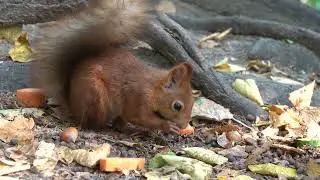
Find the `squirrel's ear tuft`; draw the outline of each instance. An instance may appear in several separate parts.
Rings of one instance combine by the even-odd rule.
[[[181,64],[174,66],[169,72],[169,73],[164,80],[164,88],[168,88],[168,89],[180,87],[186,84],[189,84],[191,80],[193,69],[192,71],[192,66],[188,63],[181,63]]]

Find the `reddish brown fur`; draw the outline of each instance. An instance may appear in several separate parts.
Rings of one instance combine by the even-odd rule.
[[[164,116],[177,124],[181,128],[186,127],[190,119],[192,105],[193,103],[192,92],[190,84],[191,70],[187,64],[181,64],[172,69],[181,69],[181,83],[179,87],[166,90],[163,86],[168,80],[169,71],[156,69],[147,67],[135,58],[135,56],[128,51],[123,49],[113,49],[107,48],[104,54],[86,61],[78,65],[72,77],[70,87],[69,106],[72,114],[78,119],[87,127],[94,128],[103,128],[111,118],[121,117],[116,119],[122,124],[126,124],[128,122],[151,129],[158,129],[169,130],[169,125],[167,120],[161,119],[152,112],[156,110],[160,110]],[[185,107],[183,111],[176,113],[172,111],[171,104],[174,100],[179,100],[185,103]]]
[[[136,59],[134,54],[116,45],[123,44],[142,33],[143,26],[147,16],[144,12],[144,5],[141,0],[127,0],[136,4],[132,6],[114,6],[113,1],[103,1],[101,9],[89,9],[82,12],[74,19],[67,18],[63,24],[46,31],[44,38],[35,46],[36,58],[40,60],[35,66],[33,71],[36,75],[33,79],[35,84],[46,90],[47,96],[54,96],[59,98],[61,103],[65,103],[74,118],[80,122],[84,127],[93,128],[104,128],[110,119],[115,119],[118,126],[123,126],[129,122],[138,125],[151,129],[174,130],[186,127],[190,119],[193,102],[192,91],[190,83],[192,74],[192,67],[186,63],[177,65],[170,70],[155,69],[146,66]],[[173,110],[172,104],[177,101],[181,102],[185,105],[180,111]]]

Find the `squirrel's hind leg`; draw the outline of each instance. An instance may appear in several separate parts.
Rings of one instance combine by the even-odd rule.
[[[103,74],[101,65],[94,65],[89,67],[81,66],[87,69],[84,71],[80,66],[78,73],[76,71],[71,81],[70,85],[70,106],[71,114],[81,123],[81,127],[87,129],[106,129],[109,118],[109,111],[108,92],[106,87],[106,83]]]

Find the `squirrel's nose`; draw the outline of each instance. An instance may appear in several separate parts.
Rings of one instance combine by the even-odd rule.
[[[180,129],[184,129],[188,126],[189,122],[188,120],[182,119],[181,123],[178,124],[178,126]]]

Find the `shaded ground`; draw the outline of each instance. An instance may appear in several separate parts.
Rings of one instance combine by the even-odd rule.
[[[49,116],[38,119],[35,119],[36,125],[35,129],[37,141],[43,140],[47,142],[53,142],[57,146],[63,145],[73,149],[94,147],[98,144],[105,143],[110,143],[112,146],[112,152],[110,156],[133,157],[145,157],[148,161],[163,148],[162,146],[168,147],[177,153],[184,147],[200,146],[206,148],[217,148],[216,136],[212,134],[206,136],[201,132],[201,128],[214,126],[214,124],[206,122],[193,124],[196,128],[196,134],[188,136],[183,136],[161,133],[151,133],[143,132],[137,129],[132,128],[130,132],[122,134],[110,129],[108,132],[96,132],[79,130],[80,134],[75,143],[69,143],[61,142],[59,138],[59,133],[65,128],[73,125],[54,118]],[[307,163],[309,158],[316,159],[320,159],[320,152],[310,149],[306,151],[306,154],[298,154],[278,149],[271,148],[259,156],[258,163],[267,163],[269,162],[286,166],[296,168],[299,175],[299,179],[309,179],[306,177],[307,169]],[[142,179],[142,177],[133,174],[128,176],[114,173],[104,173],[100,172],[98,167],[92,169],[81,166],[75,163],[68,165],[59,162],[55,169],[56,174],[53,176],[57,179]],[[245,164],[246,157],[236,157],[232,155],[226,156],[229,160],[226,164],[220,167],[216,167],[212,176],[213,178],[218,173],[224,169],[229,168],[240,171],[256,179],[278,179],[275,177],[258,175],[247,171]],[[0,93],[0,107],[4,109],[12,108],[16,108],[17,104],[13,93]],[[24,179],[35,179],[37,178],[46,179],[33,169],[30,170],[9,174],[13,177],[20,177]],[[242,142],[237,144],[245,145],[245,150],[249,155],[257,148],[262,146],[264,143],[261,139],[257,141],[247,142]],[[136,143],[135,147],[119,143],[120,140]],[[0,150],[5,149],[11,145],[0,142]]]

